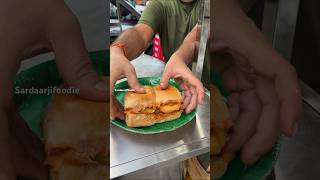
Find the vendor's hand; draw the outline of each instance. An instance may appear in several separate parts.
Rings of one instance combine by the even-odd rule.
[[[110,52],[110,105],[110,115],[111,119],[117,118],[121,119],[125,119],[123,106],[117,101],[114,95],[114,89],[116,81],[123,78],[127,78],[128,83],[131,89],[132,88],[135,92],[140,93],[144,93],[145,91],[143,87],[139,84],[134,67],[133,66],[130,62],[124,55],[121,49],[117,47],[111,47]]]
[[[230,95],[228,99],[228,102],[232,117],[235,121],[230,138],[227,146],[227,150],[234,152],[241,150],[241,155],[242,159],[246,164],[251,165],[257,161],[262,155],[270,150],[280,134],[279,123],[280,101],[278,97],[272,81],[262,76],[251,73],[247,69],[236,63],[234,63],[226,69],[222,74],[222,83],[225,89],[229,91]]]
[[[232,3],[233,1],[218,0],[215,4],[213,14],[215,18],[213,25],[213,34],[212,51],[217,52],[224,52],[230,54],[234,60],[229,63],[220,59],[213,57],[215,62],[213,67],[219,70],[223,77],[223,84],[231,93],[229,100],[231,111],[235,120],[235,124],[231,138],[227,149],[234,151],[241,150],[241,155],[242,159],[245,163],[250,165],[254,163],[265,153],[270,150],[277,138],[279,131],[288,136],[293,136],[296,131],[298,126],[297,119],[302,107],[300,90],[297,75],[293,67],[274,50],[251,20],[248,19],[237,3]],[[220,63],[226,64],[225,68],[218,69]]]
[[[168,87],[170,78],[175,78],[176,82],[179,83],[180,86],[183,91],[184,100],[183,102],[183,106],[182,106],[186,113],[190,113],[197,105],[198,104],[202,102],[204,98],[204,89],[202,84],[201,81],[196,78],[192,72],[187,66],[184,61],[174,55],[170,58],[170,59],[166,65],[162,76],[160,85],[162,89],[166,89]]]
[[[0,88],[1,86],[0,96],[0,179],[15,179],[19,175],[31,178],[45,179],[46,169],[41,167],[45,166],[43,160],[39,156],[36,163],[37,156],[42,154],[43,146],[27,127],[23,123],[21,118],[15,120],[18,115],[16,111],[12,112],[11,107],[13,92],[13,83],[18,69],[22,60],[42,53],[54,51],[58,68],[61,75],[68,85],[75,87],[80,89],[80,96],[88,99],[105,101],[109,98],[107,85],[101,81],[94,70],[85,47],[78,21],[62,0],[34,0],[30,1],[8,0],[1,0],[0,5],[1,18],[0,25]]]
[[[9,67],[14,69],[15,72],[18,68],[21,60],[27,58],[46,52],[54,51],[58,68],[61,75],[67,84],[80,89],[80,96],[88,99],[95,100],[105,101],[109,98],[107,85],[101,81],[94,69],[90,60],[83,40],[79,22],[75,16],[62,0],[34,0],[30,1],[8,0],[2,0],[0,3],[0,12],[2,12],[0,24],[0,61],[5,61],[10,62]],[[13,70],[9,69],[1,73],[6,73]]]

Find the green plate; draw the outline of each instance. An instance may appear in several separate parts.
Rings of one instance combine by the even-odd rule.
[[[271,151],[262,156],[260,160],[252,166],[250,167],[245,166],[242,162],[240,158],[240,155],[237,155],[235,159],[230,162],[227,171],[221,179],[222,180],[262,180],[266,179],[272,170],[277,160],[280,149],[281,144],[279,139],[274,145]],[[211,80],[220,90],[224,96],[228,96],[228,93],[224,90],[223,89],[221,85],[221,80],[217,74],[213,73],[211,73]]]
[[[17,76],[15,80],[14,86],[22,88],[45,88],[49,87],[58,86],[62,84],[63,82],[59,74],[54,60],[52,60],[32,67],[24,71],[20,72]],[[38,95],[14,94],[13,98],[16,105],[20,114],[35,133],[39,138],[43,138],[41,123],[42,118],[47,106],[51,99],[51,95]],[[97,72],[101,75],[109,76],[109,52],[106,50],[104,51],[89,52],[90,57]]]
[[[145,127],[133,128],[126,125],[125,121],[118,119],[112,120],[112,123],[117,126],[127,131],[134,132],[132,133],[147,134],[153,134],[171,131],[183,126],[195,118],[196,114],[196,110],[193,110],[191,113],[187,114],[184,111],[178,119],[166,122],[156,124],[151,126]],[[158,85],[160,82],[160,78],[158,77],[146,77],[142,78],[139,78],[139,82],[143,85],[147,85],[152,86]],[[128,89],[129,87],[127,81],[123,81],[123,82],[116,84],[115,89]],[[125,92],[119,92],[115,94],[117,99],[121,104],[124,104],[124,100]],[[170,85],[177,87],[181,92],[181,90],[178,84],[173,80],[172,79],[169,81]]]

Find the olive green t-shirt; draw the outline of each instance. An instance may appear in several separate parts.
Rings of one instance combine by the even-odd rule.
[[[138,23],[148,24],[155,32],[158,32],[161,39],[161,44],[163,49],[163,53],[166,61],[170,58],[173,53],[177,50],[182,43],[184,39],[197,23],[201,5],[199,0],[197,0],[191,3],[184,3],[179,0],[152,0],[147,6],[144,11]]]

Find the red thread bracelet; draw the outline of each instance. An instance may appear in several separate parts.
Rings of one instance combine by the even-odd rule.
[[[128,59],[128,52],[126,48],[124,43],[114,43],[110,46],[113,47],[117,47],[121,49],[122,49],[123,52],[126,58],[127,57]]]

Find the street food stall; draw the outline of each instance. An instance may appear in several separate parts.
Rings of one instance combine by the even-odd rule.
[[[112,124],[110,127],[110,177],[111,179],[123,176],[131,176],[128,174],[139,171],[151,171],[152,168],[157,168],[167,166],[172,164],[176,164],[190,158],[206,153],[210,151],[210,135],[209,131],[210,125],[210,102],[209,100],[210,96],[209,91],[206,91],[206,95],[204,103],[198,106],[196,114],[196,118],[184,126],[170,132],[149,135],[132,133],[124,130]],[[160,73],[159,70],[164,68],[164,64],[158,60],[147,55],[143,55],[132,62],[135,66],[138,73],[138,77],[143,77],[158,76],[161,74],[150,73],[153,72]],[[149,65],[148,72],[144,71],[143,69],[148,62]]]
[[[197,107],[194,118],[185,124],[165,130],[156,131],[148,134],[129,131],[115,123],[111,123],[110,128],[110,179],[129,179],[136,178],[140,176],[146,176],[157,179],[163,177],[171,179],[182,179],[184,172],[184,161],[202,155],[207,154],[210,150],[210,91],[206,88],[204,102]],[[133,1],[119,0],[110,2],[111,11],[110,28],[111,43],[123,31],[135,25],[140,17],[145,5],[146,1],[139,2],[139,4]],[[165,66],[163,61],[153,56],[153,42],[145,52],[137,58],[131,61],[136,71],[138,78],[160,77]],[[198,73],[201,80],[206,42],[200,54],[202,56],[202,62],[194,65],[194,71]],[[166,170],[171,173],[170,177],[164,176]],[[205,39],[208,39],[208,28],[206,34]],[[126,80],[121,80],[116,83],[120,84]],[[207,26],[209,26],[209,20],[207,20]],[[209,160],[206,163],[208,167]],[[160,168],[163,172],[159,172]]]

